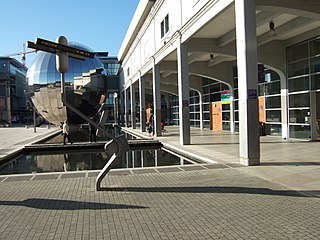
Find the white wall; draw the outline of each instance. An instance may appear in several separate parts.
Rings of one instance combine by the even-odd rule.
[[[137,81],[138,77],[137,71],[146,66],[146,68],[150,68],[152,66],[150,58],[163,49],[165,44],[164,41],[168,42],[172,36],[176,31],[181,29],[182,25],[187,23],[201,7],[202,7],[210,0],[200,0],[196,1],[192,0],[185,1],[181,0],[158,0],[152,8],[146,20],[140,29],[135,40],[131,46],[127,54],[122,63],[123,70],[124,82],[128,86],[130,80]],[[169,32],[161,39],[161,23],[169,13]],[[165,56],[172,52],[175,48],[171,46],[167,51],[164,51],[161,57]],[[127,77],[127,69],[130,68],[130,75]]]

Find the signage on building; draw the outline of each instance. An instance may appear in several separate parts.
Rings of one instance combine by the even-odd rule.
[[[228,90],[224,91],[222,91],[221,94],[221,103],[224,104],[230,104],[230,91]]]
[[[257,99],[257,90],[255,89],[248,89],[248,99]]]

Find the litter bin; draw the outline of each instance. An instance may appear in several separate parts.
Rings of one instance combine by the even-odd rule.
[[[260,136],[266,136],[266,130],[265,123],[263,122],[259,122],[260,128]]]

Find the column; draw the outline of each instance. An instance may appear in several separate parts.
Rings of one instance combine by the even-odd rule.
[[[202,92],[198,92],[199,94],[199,102],[200,118],[200,129],[204,129],[203,114],[203,101],[202,96],[203,98]]]
[[[288,92],[287,81],[285,76],[281,74],[280,76],[281,78],[281,116],[282,134],[282,138],[284,139],[288,139],[289,135],[288,115]]]
[[[132,82],[130,87],[131,109],[131,116],[132,128],[135,129],[136,129],[136,107],[135,92],[135,88],[133,83]]]
[[[124,126],[125,124],[125,101],[124,97],[125,99],[124,93],[125,95],[125,90],[123,90],[120,94],[120,104],[119,102],[120,110],[120,116],[121,126]]]
[[[139,90],[140,108],[140,131],[142,132],[146,132],[146,120],[147,122],[146,116],[146,112],[145,105],[146,107],[145,98],[145,79],[142,75],[141,77],[141,73],[139,71]]]
[[[231,133],[235,133],[235,120],[234,103],[234,92],[233,87],[229,87],[230,95],[230,131]]]
[[[239,129],[240,163],[248,166],[260,164],[260,147],[258,101],[258,95],[257,88],[258,90],[257,51],[256,26],[256,10],[255,1],[249,0],[235,0],[236,26],[237,52],[237,59],[239,90]]]
[[[161,120],[161,105],[160,86],[160,71],[159,66],[155,65],[155,61],[154,60],[153,71],[153,104],[154,124],[154,130],[155,136],[161,136],[161,130],[160,126]]]
[[[186,145],[190,144],[190,123],[189,100],[189,79],[188,58],[188,54],[187,49],[185,44],[181,43],[181,36],[180,36],[177,50],[178,70],[178,84],[179,106],[179,117],[180,139],[180,145]]]
[[[128,127],[129,125],[129,113],[128,98],[127,91],[125,88],[124,93],[124,98],[125,114],[125,127]]]
[[[317,126],[318,128],[317,117],[317,92],[313,90],[313,91],[310,92],[310,111],[309,122],[311,129],[311,141],[317,141],[318,131]]]

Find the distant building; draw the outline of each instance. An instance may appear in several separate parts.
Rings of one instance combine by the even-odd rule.
[[[27,87],[27,83],[26,78],[27,68],[21,63],[15,59],[8,57],[0,57],[0,125],[7,124],[24,122],[26,117],[30,113],[27,109],[26,91]]]

